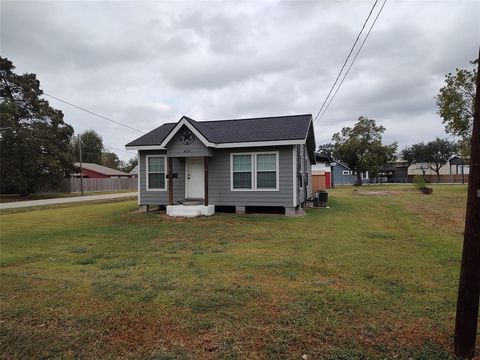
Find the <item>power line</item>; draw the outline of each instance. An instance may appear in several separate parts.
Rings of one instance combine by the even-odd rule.
[[[117,148],[107,145],[103,145],[104,147],[115,150],[119,151],[133,155],[137,155],[136,154],[129,151],[128,151],[121,149]]]
[[[316,122],[318,117],[323,109],[338,81],[356,45],[372,13],[378,2],[378,0],[375,0],[375,1],[359,33],[356,38],[354,43],[351,48],[335,80],[320,109],[316,115],[314,119],[314,125]]]
[[[43,91],[43,95],[45,95],[71,106],[82,111],[86,112],[90,114],[119,125],[123,126],[132,130],[134,130],[145,134],[146,132],[142,130],[138,129],[122,123],[99,114],[89,110],[76,105],[72,103],[49,94]]]
[[[384,0],[384,1],[381,7],[367,33],[365,37],[355,55],[350,65],[344,75],[339,85],[336,89],[333,95],[325,108],[323,112],[318,119],[319,122],[323,117],[333,100],[338,92],[344,81],[350,70],[355,62],[365,43],[368,38],[370,33],[374,26],[387,1],[388,0]]]

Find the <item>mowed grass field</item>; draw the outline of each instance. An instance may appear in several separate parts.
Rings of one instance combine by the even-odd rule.
[[[250,215],[218,214],[210,218],[172,219],[158,212],[136,213],[136,201],[74,205],[67,207],[1,213],[1,308],[0,357],[8,359],[48,358],[75,359],[300,359],[410,359],[447,359],[451,357],[452,340],[466,198],[466,185],[434,186],[433,196],[422,195],[411,186],[384,186],[344,187],[330,191],[330,209],[309,209],[304,216]]]

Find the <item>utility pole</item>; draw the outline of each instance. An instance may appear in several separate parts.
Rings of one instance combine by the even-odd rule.
[[[474,357],[478,317],[479,307],[480,285],[480,77],[477,72],[472,138],[471,147],[471,155],[469,181],[463,249],[458,295],[454,340],[455,354],[460,357],[470,359]],[[480,60],[477,65],[480,73]]]
[[[80,181],[81,193],[82,197],[84,195],[83,184],[83,174],[82,155],[82,151],[81,140],[81,136],[82,135],[78,134],[79,153],[80,172]]]

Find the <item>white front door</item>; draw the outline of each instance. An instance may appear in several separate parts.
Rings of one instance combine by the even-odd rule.
[[[199,199],[204,198],[204,159],[201,157],[193,157],[191,158],[186,158],[185,166],[186,182],[186,187],[185,192],[186,198],[195,199],[195,198]]]

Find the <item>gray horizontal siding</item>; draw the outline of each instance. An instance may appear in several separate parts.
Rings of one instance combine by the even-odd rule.
[[[139,205],[164,205],[168,204],[168,191],[146,191],[146,155],[166,155],[166,150],[153,150],[151,151],[139,151],[139,162],[140,166],[139,179]],[[182,200],[185,198],[185,166],[183,158],[173,158],[172,162],[173,172],[177,174],[178,178],[174,179],[174,202]]]
[[[253,206],[284,206],[291,207],[293,203],[293,178],[292,167],[293,163],[292,152],[292,146],[282,146],[280,147],[245,148],[223,149],[215,149],[215,156],[209,159],[209,203],[214,205]],[[230,158],[230,153],[238,153],[257,152],[259,151],[279,151],[279,191],[231,191]]]
[[[208,164],[209,204],[224,206],[282,206],[289,207],[293,206],[293,193],[294,189],[293,176],[293,159],[292,146],[278,146],[278,147],[215,149],[214,156],[209,158]],[[264,151],[279,151],[279,191],[231,191],[230,162],[230,153],[261,152]],[[140,196],[139,205],[168,205],[168,191],[146,191],[146,155],[166,154],[166,150],[162,151],[140,151],[139,157],[140,165]],[[173,158],[173,172],[177,172],[178,178],[174,179],[174,202],[185,200],[185,157]]]
[[[308,154],[307,147],[303,144],[297,146],[297,168],[298,174],[302,176],[303,187],[297,189],[297,205],[298,205],[306,201],[312,194],[311,181],[312,181],[311,172],[311,163]]]

